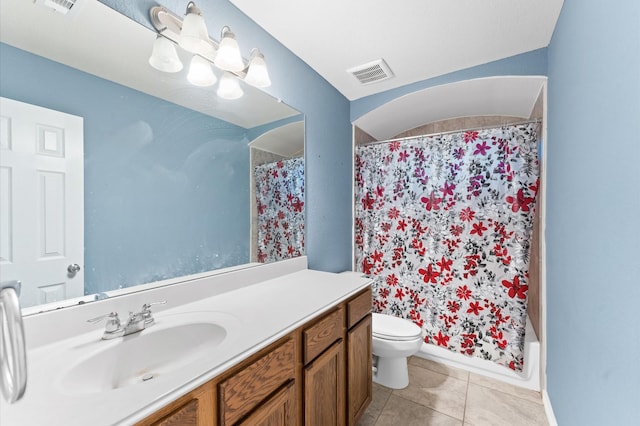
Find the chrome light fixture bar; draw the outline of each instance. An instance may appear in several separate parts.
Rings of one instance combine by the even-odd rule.
[[[152,67],[161,71],[172,73],[181,71],[184,67],[176,51],[176,46],[193,55],[189,67],[187,78],[190,83],[199,86],[212,86],[219,80],[217,94],[224,99],[237,99],[243,95],[238,79],[256,87],[268,87],[271,83],[263,54],[255,48],[251,51],[249,62],[243,59],[233,32],[226,26],[222,28],[220,42],[209,37],[203,17],[198,7],[192,1],[188,3],[184,20],[161,5],[150,8],[150,19],[158,33],[149,62]],[[224,72],[218,80],[212,69],[212,65]]]

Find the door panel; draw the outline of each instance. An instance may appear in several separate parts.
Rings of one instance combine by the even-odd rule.
[[[81,296],[84,292],[83,251],[84,247],[83,118],[0,97],[0,280],[16,279],[22,282],[21,306],[26,307]],[[80,270],[72,273],[68,272],[68,266],[78,263]]]

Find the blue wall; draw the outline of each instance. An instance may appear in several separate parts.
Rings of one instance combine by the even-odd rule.
[[[249,262],[249,154],[245,129],[130,89],[0,43],[0,96],[84,117],[85,191],[85,294],[89,294]]]
[[[637,224],[640,214],[640,132],[640,1],[630,0],[613,2],[566,0],[548,51],[548,125],[547,252],[548,392],[559,425],[631,425],[640,422],[640,333],[638,329],[638,314],[640,303],[640,231]]]
[[[306,248],[310,268],[337,272],[351,269],[352,202],[351,189],[352,128],[349,118],[350,105],[348,100],[306,64],[226,0],[209,0],[196,3],[205,17],[210,36],[219,40],[219,31],[225,25],[231,26],[245,58],[253,47],[259,47],[268,63],[272,86],[265,91],[305,114],[306,202],[306,221],[307,225]],[[184,14],[186,2],[182,0],[143,0],[135,2],[124,0],[100,0],[106,4],[146,26],[151,28],[148,16],[149,8],[155,4],[160,4],[180,15]]]

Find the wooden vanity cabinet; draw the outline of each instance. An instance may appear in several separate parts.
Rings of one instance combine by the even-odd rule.
[[[372,389],[371,356],[371,290],[368,288],[320,317],[311,321],[195,390],[182,397],[140,422],[136,426],[211,426],[215,425],[272,426],[304,425],[333,426],[355,425],[371,401]]]
[[[371,313],[372,303],[372,289],[368,288],[347,302],[348,323],[347,339],[347,413],[349,425],[356,425],[358,421],[372,400],[372,317]]]

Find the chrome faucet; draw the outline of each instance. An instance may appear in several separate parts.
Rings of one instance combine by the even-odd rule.
[[[151,310],[151,306],[164,304],[168,303],[165,300],[160,302],[148,303],[143,304],[141,311],[137,313],[129,312],[129,317],[126,324],[123,326],[116,312],[112,312],[98,317],[87,320],[87,322],[94,323],[106,319],[106,323],[105,330],[102,337],[103,340],[108,340],[129,335],[135,333],[139,332],[154,324],[154,319]]]
[[[0,282],[0,392],[9,403],[13,403],[22,398],[26,389],[27,374],[26,349],[21,311],[18,298],[22,284],[18,281]]]

